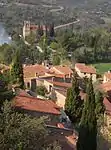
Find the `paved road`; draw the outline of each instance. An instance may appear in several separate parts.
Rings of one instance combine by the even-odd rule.
[[[56,6],[59,7],[54,9],[48,10],[51,12],[57,12],[63,10],[65,8],[62,6]],[[52,8],[54,6],[52,5],[41,5],[44,7],[48,8]]]
[[[56,6],[60,8],[56,9],[51,9],[50,12],[57,12],[63,10],[65,8],[62,6]]]
[[[58,29],[69,26],[73,24],[75,24],[81,21],[78,19],[77,20],[66,24],[61,25],[54,27],[55,30]]]

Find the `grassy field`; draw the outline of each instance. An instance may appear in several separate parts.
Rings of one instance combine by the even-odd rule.
[[[94,64],[92,65],[96,68],[97,72],[97,73],[102,74],[105,72],[108,72],[106,71],[111,70],[111,63],[97,63],[99,64]]]

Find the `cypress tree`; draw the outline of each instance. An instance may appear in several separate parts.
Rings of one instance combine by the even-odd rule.
[[[37,33],[40,37],[43,36],[43,26],[39,24],[38,26]]]
[[[97,91],[95,95],[96,108],[95,111],[97,119],[100,119],[98,118],[102,115],[104,115],[105,107],[103,103],[104,98],[102,93],[99,91]]]
[[[40,27],[40,33],[41,31],[40,36],[42,36],[44,35],[44,30],[42,24]]]
[[[77,78],[77,75],[75,71],[74,73],[72,83],[72,87],[67,90],[67,94],[65,106],[65,111],[67,115],[68,115],[70,119],[74,124],[79,123],[81,116],[83,103],[80,96],[79,97],[80,89],[79,91],[79,86]]]
[[[48,29],[46,24],[45,26],[45,35],[47,38],[48,34]]]
[[[95,111],[95,96],[92,83],[92,79],[89,79],[89,81],[87,87],[87,94],[86,99],[84,103],[84,108],[83,110],[80,124],[79,133],[77,144],[77,150],[96,150],[97,148],[96,135],[97,137],[97,121]]]
[[[17,51],[15,56],[12,62],[11,69],[10,71],[12,84],[18,84],[20,88],[22,88],[23,90],[24,86],[23,71],[23,67],[20,59],[20,55],[19,51]]]
[[[38,26],[37,33],[40,37],[41,35],[41,28],[40,23]]]
[[[54,26],[53,22],[50,26],[49,33],[50,37],[54,37],[55,32],[54,31]]]

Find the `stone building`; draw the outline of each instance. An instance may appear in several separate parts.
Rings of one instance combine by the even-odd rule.
[[[37,25],[33,24],[32,25],[30,21],[24,21],[23,30],[23,35],[24,39],[28,36],[29,36],[31,32],[37,34],[37,31],[39,26]],[[47,29],[48,32],[49,31],[49,27],[48,29],[45,25],[41,25],[40,27],[42,28],[44,35]]]

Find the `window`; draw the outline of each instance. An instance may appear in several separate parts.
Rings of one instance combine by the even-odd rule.
[[[50,84],[49,88],[49,92],[53,91],[52,90],[52,86]]]
[[[30,88],[30,83],[28,81],[27,86],[27,88]]]

